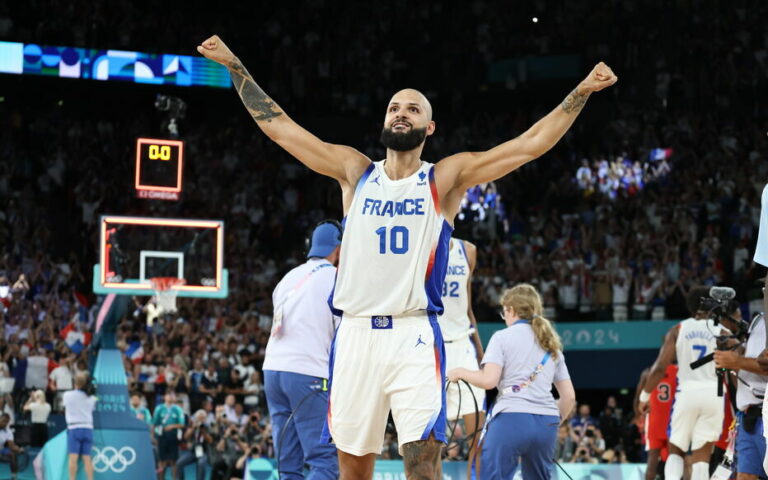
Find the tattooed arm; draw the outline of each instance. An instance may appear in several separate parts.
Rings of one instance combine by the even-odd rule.
[[[513,171],[526,163],[539,157],[553,147],[569,129],[582,109],[591,93],[601,90],[616,83],[617,78],[609,67],[601,61],[590,73],[556,108],[518,137],[484,152],[466,152],[448,157],[437,164],[435,171],[437,185],[441,198],[445,198],[448,204],[443,206],[446,216],[455,214],[464,191],[469,187],[497,179]]]
[[[303,128],[291,119],[277,103],[273,101],[255,81],[242,63],[219,37],[214,35],[197,47],[198,52],[207,58],[223,65],[229,70],[234,87],[247,110],[261,130],[270,138],[308,167],[318,173],[334,178],[344,184],[356,181],[370,162],[368,158],[353,148],[324,142]]]

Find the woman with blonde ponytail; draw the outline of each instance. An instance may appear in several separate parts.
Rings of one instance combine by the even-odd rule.
[[[542,316],[542,303],[539,293],[530,284],[520,284],[505,291],[501,297],[502,317],[508,327],[495,333],[491,338],[482,361],[482,370],[472,371],[460,368],[447,372],[448,381],[465,380],[474,385],[487,389],[498,387],[499,394],[489,413],[481,456],[481,480],[491,480],[513,478],[521,459],[522,475],[526,480],[548,479],[553,476],[553,458],[559,424],[567,419],[575,404],[575,394],[562,351],[561,341],[551,322]],[[560,398],[556,401],[550,392],[554,383]]]

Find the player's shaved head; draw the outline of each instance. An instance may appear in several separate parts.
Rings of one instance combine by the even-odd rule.
[[[399,91],[394,94],[390,101],[390,104],[394,103],[403,104],[417,104],[423,108],[427,116],[428,120],[432,120],[432,108],[431,104],[425,95],[416,89],[407,88]]]

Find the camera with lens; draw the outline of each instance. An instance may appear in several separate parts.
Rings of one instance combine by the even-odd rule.
[[[708,312],[715,325],[720,325],[725,318],[729,324],[725,326],[731,331],[732,335],[724,338],[719,335],[718,340],[724,340],[730,338],[736,338],[741,342],[745,340],[749,329],[749,323],[733,316],[739,308],[738,303],[734,300],[736,293],[734,289],[729,287],[711,287],[709,291],[709,297],[701,297],[699,310]]]

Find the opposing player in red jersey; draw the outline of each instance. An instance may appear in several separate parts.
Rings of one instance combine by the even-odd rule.
[[[669,452],[668,447],[668,429],[672,406],[677,383],[677,365],[671,364],[666,367],[664,376],[653,391],[649,400],[649,412],[645,417],[645,429],[646,449],[648,455],[645,480],[654,480],[657,475],[659,460],[666,461]],[[637,409],[639,393],[643,388],[650,369],[646,369],[642,372],[636,392],[635,406],[637,415],[644,415]]]

